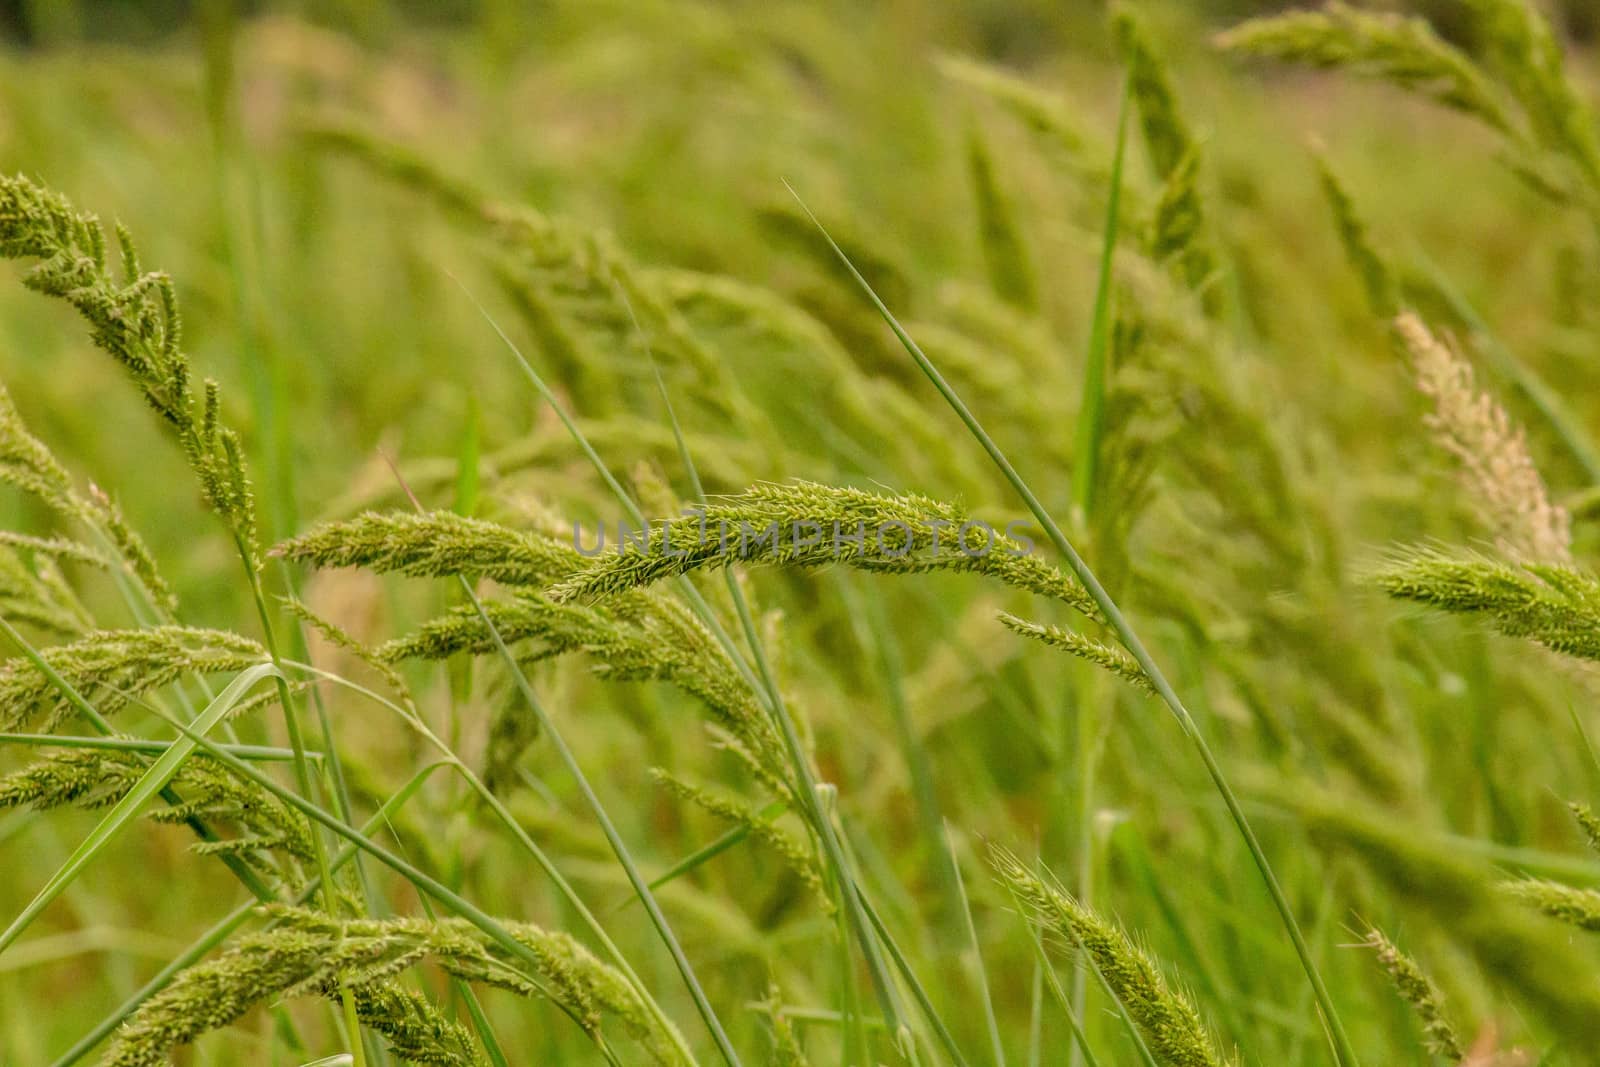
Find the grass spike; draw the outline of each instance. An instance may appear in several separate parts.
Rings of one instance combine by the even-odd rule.
[[[1375,951],[1378,961],[1393,982],[1397,991],[1416,1013],[1424,1028],[1429,1050],[1453,1063],[1460,1062],[1464,1057],[1461,1042],[1443,1009],[1443,995],[1417,964],[1380,931],[1374,928],[1367,932],[1365,944]]]
[[[1218,1049],[1195,1008],[1184,995],[1170,988],[1155,963],[1115,926],[1084,907],[1052,881],[1029,870],[1010,852],[992,847],[990,858],[1001,881],[1025,905],[1032,917],[1071,948],[1082,951],[1128,1013],[1154,1056],[1167,1067],[1223,1067],[1230,1062]]]

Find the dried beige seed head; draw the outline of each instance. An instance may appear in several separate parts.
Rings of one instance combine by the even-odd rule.
[[[1435,336],[1415,313],[1407,311],[1396,318],[1395,327],[1410,356],[1418,389],[1433,401],[1434,410],[1426,419],[1438,442],[1462,464],[1462,478],[1481,519],[1493,534],[1497,548],[1508,556],[1525,562],[1570,563],[1570,523],[1566,511],[1552,503],[1542,478],[1529,453],[1523,432],[1491,396],[1476,389],[1472,367],[1453,349]]]

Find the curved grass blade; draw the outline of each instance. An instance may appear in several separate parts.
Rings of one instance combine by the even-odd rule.
[[[99,711],[80,694],[70,684],[7,619],[0,615],[0,629],[42,675],[51,682],[100,734],[110,737],[116,734],[110,724]],[[223,854],[220,858],[239,881],[259,900],[265,902],[273,899],[273,894],[257,873],[237,856]],[[214,840],[214,833],[202,819],[192,815],[183,821],[204,841]],[[171,806],[181,805],[181,799],[169,786],[159,791],[163,800]],[[223,727],[226,732],[228,725],[225,721]]]
[[[174,742],[92,831],[4,932],[0,934],[0,953],[12,944],[53,900],[61,894],[99,853],[103,851],[145,804],[163,790],[196,747],[196,741],[187,737]],[[263,678],[283,675],[273,664],[263,663],[242,672],[209,704],[191,728],[201,735],[210,730],[227,715],[250,688]]]
[[[412,884],[418,892],[426,894],[479,929],[509,955],[538,971],[545,963],[537,952],[516,937],[491,915],[399,855],[372,840],[371,836],[349,825],[319,805],[308,800],[224,750],[214,742],[194,732],[184,724],[175,723],[176,729],[192,739],[215,760],[367,854]],[[685,1063],[696,1063],[686,1046],[681,1046]]]
[[[515,819],[502,801],[462,759],[413,713],[376,692],[335,673],[321,670],[308,664],[285,661],[290,666],[358,694],[396,714],[444,757],[445,761],[467,784],[523,850],[530,856],[603,949],[654,1018],[660,1022],[685,1062],[692,1067],[697,1061],[666,1014],[598,918],[547,854]]]
[[[677,862],[649,883],[650,888],[654,890],[686,874],[742,841],[750,834],[749,825],[739,824]],[[763,821],[773,821],[787,811],[787,804],[776,800],[762,808],[758,814]]]
[[[1358,1061],[1326,985],[1287,898],[1225,774],[1195,720],[1100,581],[996,443],[942,374],[907,332],[791,187],[785,185],[828,240],[843,264],[921,370],[989,456],[1041,526],[1054,548],[1063,556],[1125,648],[1134,657],[1195,748],[1257,868],[1310,983],[1337,1062],[1343,1067],[1355,1067]]]

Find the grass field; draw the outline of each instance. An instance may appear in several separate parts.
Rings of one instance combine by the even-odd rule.
[[[1256,14],[1237,4],[549,2],[486,2],[437,8],[343,3],[311,20],[281,7],[30,7],[27,40],[0,55],[0,594],[0,1064],[561,1064],[1580,1065],[1600,1063],[1600,719],[1600,309],[1600,97],[1581,4],[1564,23],[1532,0]]]

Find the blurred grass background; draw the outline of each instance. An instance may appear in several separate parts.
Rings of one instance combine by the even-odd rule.
[[[0,159],[136,233],[146,264],[171,272],[185,301],[187,350],[235,398],[272,535],[394,498],[379,447],[435,478],[427,502],[449,507],[464,438],[482,440],[485,496],[505,515],[545,504],[590,521],[618,517],[453,278],[517,321],[474,231],[306,133],[329,124],[359,127],[489,194],[613,236],[637,264],[729,276],[771,290],[812,314],[867,380],[886,379],[919,405],[927,437],[866,448],[853,415],[821,402],[826,363],[784,345],[723,343],[729,371],[771,420],[765,441],[705,417],[687,425],[713,492],[789,477],[892,485],[1008,515],[1015,509],[848,284],[795,223],[784,180],[863,251],[894,310],[970,361],[957,371],[1028,476],[1063,509],[1106,188],[1078,176],[971,89],[941,74],[939,56],[975,56],[1058,96],[1106,165],[1121,77],[1100,5],[1045,2],[787,4],[625,2],[336,4],[22,3],[0,7]],[[1516,1038],[1549,1032],[1401,862],[1342,821],[1349,812],[1383,812],[1428,854],[1597,882],[1563,810],[1600,783],[1570,724],[1582,691],[1513,644],[1385,605],[1360,579],[1390,543],[1481,537],[1421,419],[1422,405],[1344,260],[1307,146],[1320,143],[1385,245],[1444,274],[1508,346],[1598,426],[1594,236],[1526,190],[1467,122],[1369,85],[1230,62],[1208,46],[1212,34],[1265,4],[1142,5],[1206,151],[1205,197],[1231,282],[1228,326],[1128,385],[1155,472],[1123,539],[1089,538],[1092,560],[1123,559],[1124,589],[1239,778],[1369,1062],[1391,1062],[1416,1039],[1366,954],[1342,948],[1359,916],[1413,941],[1470,1019],[1495,1020]],[[917,837],[914,783],[889,707],[905,702],[943,811],[965,837],[1038,848],[1058,873],[1078,872],[1093,832],[1090,895],[1172,962],[1249,1064],[1324,1062],[1302,981],[1236,841],[1164,711],[1029,649],[991,621],[1004,598],[956,577],[907,582],[825,574],[758,578],[767,606],[784,609],[785,672],[818,729],[823,765],[869,838],[856,843],[892,907],[951,1007],[971,995],[943,940],[936,865]],[[0,368],[25,417],[77,472],[112,492],[161,558],[195,622],[227,626],[243,610],[226,545],[207,528],[183,465],[68,313],[11,284],[0,288]],[[0,1038],[7,1063],[45,1063],[232,898],[224,876],[186,861],[178,835],[163,829],[125,841],[53,913],[60,947],[0,960]],[[695,765],[726,775],[678,697],[647,687],[604,687],[563,666],[546,680],[581,727],[582,753],[644,854],[663,868],[716,829],[647,789],[640,767]],[[821,921],[796,906],[758,857],[736,856],[665,896],[726,1003],[758,999],[772,976],[797,1003],[829,1005],[833,977],[807,960]],[[488,907],[560,920],[556,907],[446,793],[408,839]],[[977,130],[1019,218],[1037,285],[1037,314],[1011,314],[990,294],[968,153]],[[616,467],[675,461],[650,389],[566,383]],[[1031,951],[997,891],[975,887],[988,962],[1014,1056],[1028,1044]],[[395,635],[444,596],[337,575],[312,579],[307,597],[365,638]],[[0,906],[13,913],[77,838],[73,820],[3,818],[0,842],[19,881],[0,888]],[[587,881],[622,900],[619,883],[558,780],[552,798],[517,794],[523,813]],[[498,1023],[532,1062],[562,1062],[582,1046],[547,1010],[490,1000]],[[414,755],[383,720],[353,713],[338,725],[373,791]],[[1557,497],[1579,499],[1585,474],[1511,396]],[[262,1043],[235,1034],[203,1042],[195,1063],[301,1062]],[[1095,706],[1105,748],[1091,810],[1080,811],[1082,707]],[[451,712],[465,749],[480,749],[492,683]],[[1559,8],[1587,81],[1594,5],[1574,0]],[[636,915],[617,919],[663,989],[676,989]],[[1219,430],[1207,396],[1222,381],[1241,422]],[[981,1048],[981,1018],[955,1010],[965,1044]],[[8,496],[8,529],[41,521]],[[1594,524],[1579,513],[1579,555],[1595,546]],[[528,760],[540,778],[554,766],[536,745]],[[622,376],[643,374],[643,361],[619,353]]]
[[[411,194],[375,182],[297,136],[304,121],[352,121],[498,196],[611,233],[639,262],[712,271],[780,288],[810,284],[763,216],[784,208],[783,177],[870,236],[875,253],[913,279],[982,279],[962,138],[982,103],[940,78],[930,59],[942,53],[977,55],[1008,65],[1062,98],[1109,145],[1117,82],[1101,14],[1094,6],[875,4],[851,13],[783,4],[771,11],[601,3],[569,7],[334,5],[313,23],[269,5],[237,23],[218,13],[229,57],[208,62],[203,20],[186,20],[184,5],[81,4],[70,14],[29,11],[13,16],[34,44],[5,51],[5,117],[0,137],[11,164],[130,226],[183,288],[194,354],[241,393],[262,388],[272,365],[294,424],[298,507],[312,513],[349,485],[384,432],[400,432],[417,455],[452,454],[468,394],[483,398],[488,437],[502,442],[524,427],[532,405],[444,273],[475,270],[475,249]],[[1162,42],[1179,68],[1193,120],[1205,133],[1224,228],[1259,261],[1241,262],[1251,329],[1271,345],[1290,337],[1327,377],[1291,372],[1282,384],[1315,392],[1342,385],[1403,417],[1412,405],[1387,361],[1378,373],[1344,348],[1343,332],[1360,321],[1304,148],[1313,137],[1324,141],[1379,232],[1426,250],[1510,342],[1549,328],[1561,261],[1574,242],[1491,158],[1471,127],[1375,88],[1280,71],[1245,80],[1204,46],[1238,4],[1161,7]],[[144,414],[114,401],[120,386],[64,326],[68,315],[12,290],[3,322],[14,393],[112,487],[144,464],[176,458],[126,448]],[[1092,289],[1095,190],[1049,190],[1052,173],[1023,151],[1007,157],[1005,179],[1025,195],[1049,311],[1063,340],[1082,336]],[[1270,285],[1280,267],[1327,281],[1311,289]],[[1577,361],[1550,361],[1563,385],[1583,384]],[[162,549],[161,509],[137,516]]]

